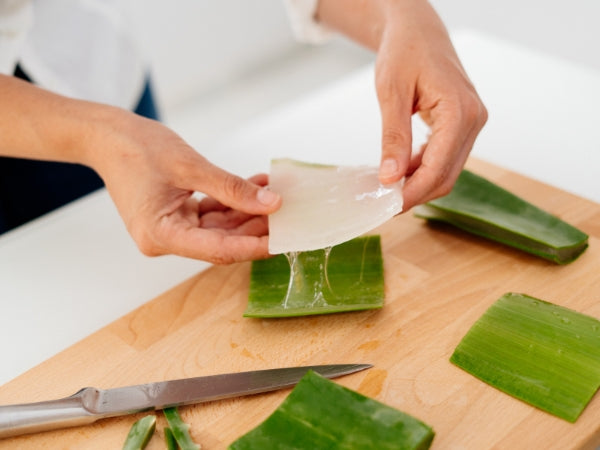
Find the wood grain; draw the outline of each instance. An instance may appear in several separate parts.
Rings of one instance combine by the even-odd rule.
[[[382,234],[387,302],[382,310],[300,318],[262,320],[242,318],[248,291],[250,263],[213,267],[195,276],[1,387],[0,404],[45,400],[70,395],[83,386],[112,387],[184,377],[297,365],[336,363],[373,363],[374,369],[338,379],[340,383],[415,416],[431,425],[437,433],[432,449],[549,449],[594,448],[600,444],[600,399],[597,395],[575,424],[563,421],[495,390],[452,365],[448,360],[455,346],[477,318],[506,291],[522,292],[600,318],[600,205],[477,160],[470,160],[467,167],[578,227],[590,235],[590,247],[576,262],[563,267],[443,225],[429,225],[409,214],[400,215],[373,232]],[[181,408],[182,417],[192,425],[191,434],[206,449],[221,449],[266,418],[290,392],[286,391]],[[93,449],[120,448],[132,423],[142,415],[103,420],[89,426],[0,440],[0,449]],[[157,432],[148,449],[163,449],[164,418],[159,414]]]

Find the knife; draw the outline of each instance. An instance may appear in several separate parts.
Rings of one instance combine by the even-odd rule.
[[[0,439],[12,436],[74,426],[89,424],[101,419],[135,413],[143,411],[218,400],[272,391],[293,386],[310,370],[314,371],[327,378],[333,378],[353,373],[372,367],[370,364],[338,364],[282,368],[216,375],[174,380],[123,387],[104,390],[91,387],[87,387],[68,397],[62,399],[23,404],[0,406]]]

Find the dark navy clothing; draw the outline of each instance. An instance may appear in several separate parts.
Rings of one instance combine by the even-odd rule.
[[[103,187],[103,180],[90,168],[76,164],[30,160],[16,158],[0,157],[0,233],[7,231],[55,209],[96,190]],[[143,116],[158,120],[159,116],[152,92],[150,82],[147,82],[145,88],[135,112]],[[18,65],[14,75],[27,80],[31,81]]]

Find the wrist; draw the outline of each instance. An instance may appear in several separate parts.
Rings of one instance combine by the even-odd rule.
[[[80,116],[76,119],[77,123],[74,127],[77,131],[69,144],[75,162],[91,167],[103,178],[105,173],[110,173],[110,165],[114,163],[126,153],[137,148],[133,139],[136,128],[136,120],[145,120],[128,111],[117,107],[97,103],[83,102]]]
[[[317,21],[322,23],[328,27],[347,36],[362,45],[370,49],[375,51],[379,48],[385,25],[386,19],[385,15],[386,5],[386,0],[319,0],[315,17]]]
[[[374,51],[378,51],[387,34],[400,32],[404,34],[419,32],[428,33],[433,26],[437,29],[445,29],[430,3],[426,0],[319,0],[316,15],[316,19],[331,28],[344,34],[359,43]]]

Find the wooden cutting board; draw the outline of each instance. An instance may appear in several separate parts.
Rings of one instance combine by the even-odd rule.
[[[594,448],[600,444],[600,395],[596,396],[575,424],[568,423],[499,392],[452,365],[448,360],[456,345],[476,319],[506,291],[522,292],[600,318],[600,205],[476,160],[470,160],[467,167],[584,230],[590,237],[590,247],[576,262],[562,267],[443,225],[431,226],[409,214],[400,215],[373,232],[381,234],[385,268],[386,304],[382,310],[300,318],[262,320],[242,318],[248,291],[250,264],[215,266],[182,283],[0,388],[0,404],[28,402],[64,397],[85,386],[107,388],[176,378],[297,365],[340,363],[373,363],[373,369],[337,379],[344,385],[415,416],[432,426],[436,433],[432,449],[551,449]],[[181,408],[182,417],[191,425],[191,434],[206,450],[223,448],[266,418],[282,401],[290,390]],[[59,448],[95,449],[120,448],[130,427],[141,415],[103,420],[89,426],[54,431],[0,441],[0,449]],[[164,420],[159,413],[157,432],[148,449],[162,449]]]

